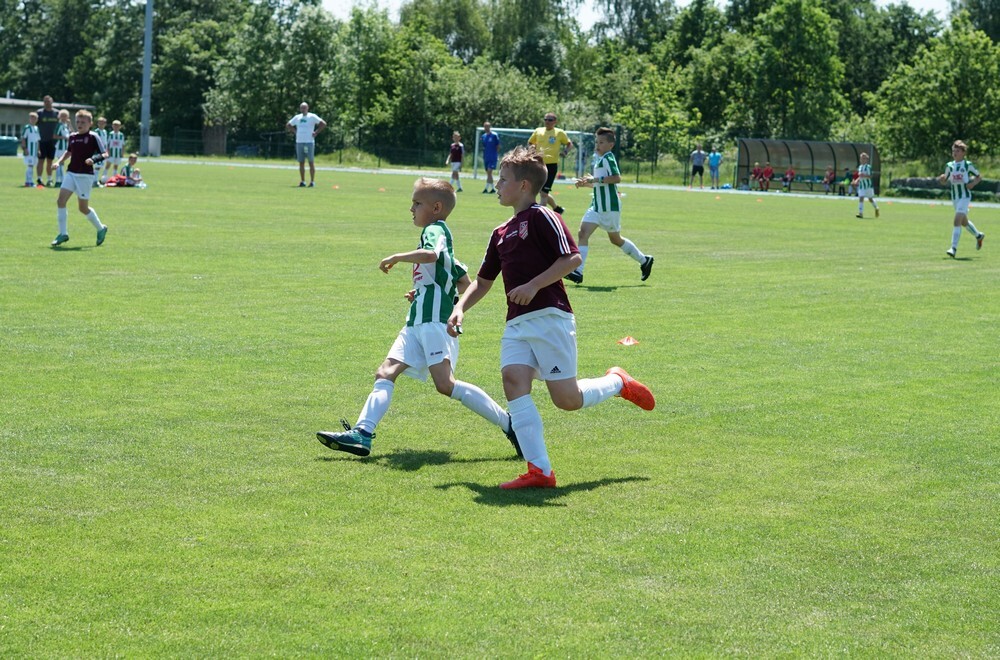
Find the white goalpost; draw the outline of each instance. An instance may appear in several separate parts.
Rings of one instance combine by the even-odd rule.
[[[573,142],[574,148],[569,155],[560,159],[560,178],[557,177],[556,183],[561,183],[571,182],[573,177],[580,177],[587,171],[594,148],[594,134],[580,131],[570,131],[566,130],[567,137]],[[518,145],[527,145],[528,139],[535,129],[513,128],[501,128],[493,127],[491,131],[499,136],[500,140],[499,151],[501,156]],[[474,165],[471,178],[479,179],[479,170],[483,167],[481,157],[481,138],[483,131],[482,127],[477,127],[475,138]]]

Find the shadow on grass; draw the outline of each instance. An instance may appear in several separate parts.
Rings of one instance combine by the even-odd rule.
[[[643,284],[634,284],[630,285],[618,285],[598,286],[578,285],[569,290],[585,290],[589,292],[604,293],[613,293],[620,289],[637,288],[641,288],[647,285]]]
[[[388,454],[360,458],[351,456],[343,452],[337,452],[333,455],[320,457],[316,460],[323,461],[349,460],[366,464],[383,466],[391,469],[410,472],[417,471],[426,466],[437,466],[455,463],[464,464],[516,461],[521,461],[514,454],[507,458],[482,458],[460,459],[453,458],[452,453],[447,451],[433,450],[398,450]]]
[[[54,252],[62,252],[81,251],[90,247],[91,246],[75,246],[71,247],[53,246],[48,246],[48,250],[49,249]]]
[[[941,261],[958,261],[969,262],[973,261],[973,258],[969,257],[954,257],[947,257]]]
[[[434,488],[445,490],[455,487],[466,487],[475,494],[474,503],[492,506],[529,506],[533,507],[554,506],[566,506],[566,504],[555,501],[561,498],[579,492],[587,492],[603,487],[632,482],[650,481],[648,477],[623,477],[571,484],[550,489],[536,489],[504,490],[495,485],[486,486],[470,482],[456,482],[438,485]]]

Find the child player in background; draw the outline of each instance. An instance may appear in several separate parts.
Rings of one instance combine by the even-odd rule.
[[[62,156],[66,151],[68,147],[68,140],[71,133],[70,120],[70,114],[68,110],[62,108],[58,115],[58,123],[55,134],[55,162],[59,162]],[[56,174],[56,179],[55,183],[56,187],[60,187],[62,183],[64,175],[63,167],[61,165],[55,168]]]
[[[454,131],[452,137],[453,141],[449,149],[449,155],[446,160],[446,166],[450,164],[451,168],[451,175],[450,179],[452,187],[458,192],[462,192],[462,187],[460,179],[460,174],[464,153],[464,145],[461,141],[460,133]]]
[[[105,183],[108,177],[116,174],[121,166],[126,140],[126,135],[121,131],[122,123],[117,119],[112,122],[112,130],[108,135],[107,143],[109,157],[105,162],[105,166],[103,169],[100,182]]]
[[[454,379],[458,356],[457,333],[450,333],[446,323],[452,311],[456,293],[465,290],[469,283],[466,267],[454,257],[452,235],[445,221],[455,206],[456,194],[448,183],[438,179],[422,178],[415,181],[410,211],[415,225],[422,230],[417,250],[390,255],[381,260],[379,268],[387,274],[398,263],[412,263],[413,290],[406,294],[411,303],[406,321],[384,361],[376,371],[374,385],[353,428],[342,420],[345,432],[322,431],[317,433],[318,440],[328,448],[362,456],[369,456],[377,425],[388,410],[393,396],[396,379],[402,374],[423,381],[430,375],[438,392],[459,402],[502,430],[521,457],[509,414],[481,389],[472,384]]]
[[[947,251],[948,256],[955,258],[963,226],[977,238],[976,250],[982,249],[985,234],[978,231],[973,223],[969,220],[968,211],[972,195],[971,191],[981,180],[981,175],[974,165],[966,159],[967,146],[962,140],[958,140],[953,143],[952,150],[953,160],[947,163],[944,173],[939,176],[939,182],[950,186],[950,193],[955,213],[951,247]]]
[[[616,186],[621,180],[620,172],[613,151],[616,140],[614,130],[603,127],[596,130],[595,150],[592,173],[575,180],[576,188],[587,187],[593,188],[592,202],[582,218],[578,236],[578,243],[581,259],[581,265],[568,274],[565,278],[582,285],[584,269],[589,251],[589,239],[599,226],[608,233],[609,240],[640,265],[642,282],[649,277],[654,261],[653,256],[643,254],[633,242],[621,236],[621,200]]]
[[[40,133],[37,125],[38,121],[38,114],[35,112],[30,112],[28,116],[28,122],[22,130],[21,137],[21,145],[26,172],[26,177],[24,187],[34,187],[33,178],[33,172],[38,162],[38,158],[40,139]]]

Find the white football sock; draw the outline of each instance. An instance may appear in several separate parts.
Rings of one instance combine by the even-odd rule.
[[[394,383],[386,379],[376,379],[372,390],[367,399],[357,422],[356,427],[370,434],[374,433],[375,429],[388,410],[393,395]]]
[[[475,385],[461,381],[456,381],[450,398],[460,401],[465,407],[481,416],[488,421],[505,430],[507,415],[506,411],[501,407],[484,391]]]
[[[104,226],[101,222],[97,214],[95,209],[91,207],[86,217],[97,230],[100,230],[104,228]]]
[[[32,166],[27,166],[26,171],[26,180],[25,180],[27,184],[33,184],[34,179],[33,178],[33,170]]]
[[[957,249],[958,244],[962,230],[961,226],[958,226],[953,229],[952,245],[952,249]]]
[[[64,207],[62,208],[57,208],[57,218],[59,229],[59,235],[68,235],[68,209]]]
[[[583,408],[591,407],[608,399],[618,394],[621,390],[623,386],[623,381],[618,375],[610,374],[598,378],[584,379],[578,380],[578,386],[583,396]]]
[[[579,247],[580,253],[582,259],[581,264],[577,270],[582,273],[584,268],[589,250],[589,245],[584,245]]]
[[[859,198],[859,214],[863,214],[864,206],[864,201],[862,197],[860,200]]]
[[[971,221],[967,221],[966,229],[974,236],[978,236],[979,234],[978,230],[977,230],[974,225]]]
[[[635,244],[628,239],[623,237],[623,243],[621,247],[622,251],[640,264],[644,263],[646,256],[639,250]]]
[[[530,395],[526,395],[509,402],[509,407],[515,431],[525,460],[542,470],[543,474],[550,475],[552,471],[543,436],[543,429],[541,417]]]

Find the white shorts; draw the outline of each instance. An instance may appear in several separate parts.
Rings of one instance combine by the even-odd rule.
[[[451,169],[452,173],[460,172],[461,171],[462,163],[461,161],[457,162],[451,162]]]
[[[556,314],[546,313],[506,325],[501,341],[501,369],[513,365],[526,365],[534,368],[536,372],[535,377],[540,380],[559,380],[577,377],[577,351],[575,318]]]
[[[872,188],[866,189],[868,190],[859,189],[857,193],[859,201],[866,198],[874,200],[875,195],[874,194],[874,189]]]
[[[30,166],[36,166],[38,162],[37,156],[24,156],[23,160],[25,165]]]
[[[122,158],[110,158],[104,162],[108,163],[112,167],[116,173],[119,168],[120,169]]]
[[[88,200],[94,185],[94,174],[82,174],[70,172],[65,172],[63,180],[60,188],[72,191],[82,200]]]
[[[459,349],[457,340],[447,334],[447,325],[443,323],[426,323],[413,326],[403,326],[386,357],[406,364],[408,368],[404,371],[405,375],[417,380],[426,381],[429,374],[429,367],[448,359],[454,372],[457,366]]]
[[[621,226],[621,213],[617,211],[599,212],[592,208],[588,208],[580,223],[595,224],[604,230],[610,233],[616,233],[620,232]]]
[[[54,162],[57,162],[62,156],[65,152],[67,150],[56,150],[55,155]]]
[[[953,204],[956,215],[957,214],[969,215],[968,214],[971,198],[962,198],[953,200]]]

